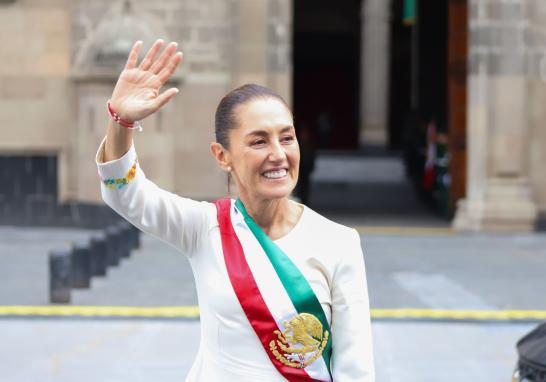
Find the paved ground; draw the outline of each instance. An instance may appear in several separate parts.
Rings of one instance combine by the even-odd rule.
[[[405,170],[401,160],[395,157],[358,157],[331,156],[318,158],[312,177],[312,185],[309,197],[309,203],[312,207],[336,220],[342,221],[349,225],[441,227],[449,227],[449,222],[433,212],[432,208],[423,203],[414,191],[414,186],[405,178]]]
[[[121,321],[77,320],[35,320],[5,319],[0,321],[0,367],[3,381],[16,382],[97,382],[147,382],[151,381],[172,382],[181,382],[189,370],[198,346],[199,321]],[[469,381],[492,382],[508,381],[516,360],[514,344],[517,339],[533,328],[533,324],[488,324],[420,322],[373,322],[374,345],[378,382],[452,382]]]
[[[415,236],[411,237],[371,235],[363,236],[363,245],[366,259],[371,303],[373,308],[410,307],[429,307],[439,309],[546,309],[546,300],[543,293],[546,289],[546,234],[519,234],[489,235],[474,235],[432,236]]]
[[[546,309],[546,300],[542,297],[546,286],[546,238],[546,234],[464,235],[433,236],[434,231],[428,236],[410,236],[367,234],[362,235],[372,308],[496,309]],[[73,290],[72,301],[74,305],[118,305],[141,306],[190,305],[197,304],[192,272],[186,259],[169,246],[149,236],[143,236],[142,249],[135,251],[117,267],[110,268],[106,277],[93,279],[91,290]],[[28,229],[0,227],[0,256],[2,263],[0,270],[0,305],[48,305],[47,253],[53,248],[69,245],[68,239],[83,239],[93,231],[46,229]]]
[[[90,290],[73,290],[72,303],[76,305],[124,305],[147,306],[182,305],[196,305],[197,301],[192,272],[186,259],[168,245],[147,235],[143,235],[143,248],[133,252],[130,258],[122,260],[119,266],[108,268],[106,277],[93,278]],[[48,284],[48,253],[55,248],[70,248],[72,242],[89,239],[96,231],[52,228],[38,228],[0,227],[0,305],[49,305]]]
[[[17,304],[28,305],[42,305],[48,303],[48,251],[59,248],[70,248],[73,242],[89,238],[95,231],[87,230],[47,228],[0,227],[0,305],[13,305]]]

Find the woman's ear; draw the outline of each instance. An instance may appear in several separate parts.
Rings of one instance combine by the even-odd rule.
[[[220,143],[216,142],[212,142],[210,146],[210,149],[213,156],[217,162],[220,167],[225,171],[229,172],[230,168],[229,159],[229,154],[227,151]]]

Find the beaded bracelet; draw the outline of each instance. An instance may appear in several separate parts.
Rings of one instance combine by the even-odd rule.
[[[113,120],[125,128],[129,129],[130,130],[138,129],[139,132],[143,131],[143,129],[139,121],[129,121],[122,119],[118,113],[114,111],[111,105],[110,99],[107,103],[107,105],[108,111]]]

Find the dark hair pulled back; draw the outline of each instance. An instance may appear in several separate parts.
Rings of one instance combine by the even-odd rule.
[[[265,99],[272,98],[279,100],[289,109],[283,98],[276,92],[269,88],[255,84],[245,84],[227,93],[221,100],[216,110],[215,117],[215,131],[216,141],[229,150],[229,131],[237,127],[238,122],[236,117],[235,110],[239,105],[243,105],[249,102],[259,98]]]

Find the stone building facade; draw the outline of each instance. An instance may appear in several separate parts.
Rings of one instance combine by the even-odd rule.
[[[177,41],[184,54],[184,61],[169,85],[179,87],[181,92],[160,112],[143,121],[144,133],[136,135],[135,141],[144,171],[159,185],[176,193],[202,199],[216,198],[226,193],[226,180],[213,161],[208,147],[213,138],[214,108],[225,93],[240,84],[254,82],[273,87],[291,104],[293,95],[292,40],[294,0],[55,0],[1,0],[0,5],[0,125],[3,133],[0,142],[0,212],[6,216],[31,211],[33,203],[56,204],[97,205],[100,201],[99,186],[93,157],[105,130],[108,117],[105,104],[133,41],[142,38],[148,48],[155,38]],[[546,84],[546,3],[542,0],[445,0],[450,3],[468,6],[468,45],[466,142],[460,145],[466,147],[466,195],[458,204],[454,224],[461,229],[531,229],[540,214],[546,214]],[[358,139],[361,144],[385,144],[388,135],[389,31],[392,4],[401,0],[364,0],[358,2],[361,31],[360,89]],[[48,168],[39,173],[37,184],[25,185],[16,175],[40,166]],[[23,161],[19,171],[16,159],[26,157],[43,158]],[[50,200],[47,189],[53,190],[57,200]]]
[[[459,203],[454,223],[456,228],[477,230],[484,229],[532,229],[538,215],[546,213],[546,3],[539,0],[472,0],[470,4],[469,21],[470,41],[469,50],[467,151],[468,174],[466,198]]]
[[[184,1],[168,0],[155,2],[135,0],[131,1],[72,1],[71,20],[71,69],[70,76],[76,92],[78,141],[77,157],[90,158],[104,133],[104,125],[107,118],[103,104],[109,95],[132,43],[141,38],[145,43],[144,52],[156,38],[178,42],[185,59],[168,86],[178,86],[182,92],[165,107],[143,122],[146,132],[137,135],[135,140],[143,168],[156,183],[172,191],[189,196],[208,199],[220,196],[225,190],[225,178],[221,176],[209,152],[209,144],[213,139],[213,120],[215,107],[222,96],[231,89],[246,82],[262,83],[275,89],[287,97],[290,93],[290,68],[288,64],[288,24],[290,7],[287,1],[255,1],[195,0]],[[71,170],[75,171],[66,186],[67,197],[92,202],[98,202],[94,164],[86,162]],[[101,57],[106,61],[101,69]]]
[[[126,0],[15,0],[0,2],[0,58],[0,120],[2,124],[1,155],[10,157],[37,155],[55,159],[57,203],[95,204],[101,201],[94,154],[105,133],[108,118],[105,103],[111,93],[132,44],[139,39],[144,41],[144,52],[156,38],[178,42],[185,59],[168,86],[177,86],[182,91],[166,107],[143,122],[144,132],[134,136],[143,168],[156,183],[171,191],[192,197],[211,199],[226,194],[226,178],[217,168],[209,152],[209,143],[213,140],[214,110],[221,97],[232,88],[247,82],[264,84],[276,90],[290,102],[291,91],[290,44],[290,2],[286,0],[259,1],[249,0],[164,0],[158,1]],[[35,205],[25,195],[16,200],[0,200],[5,209],[4,214],[15,215],[20,207],[30,213]],[[12,188],[25,188],[7,172],[5,178],[12,178],[9,189],[0,194],[17,194]],[[44,203],[52,203],[44,192]]]

